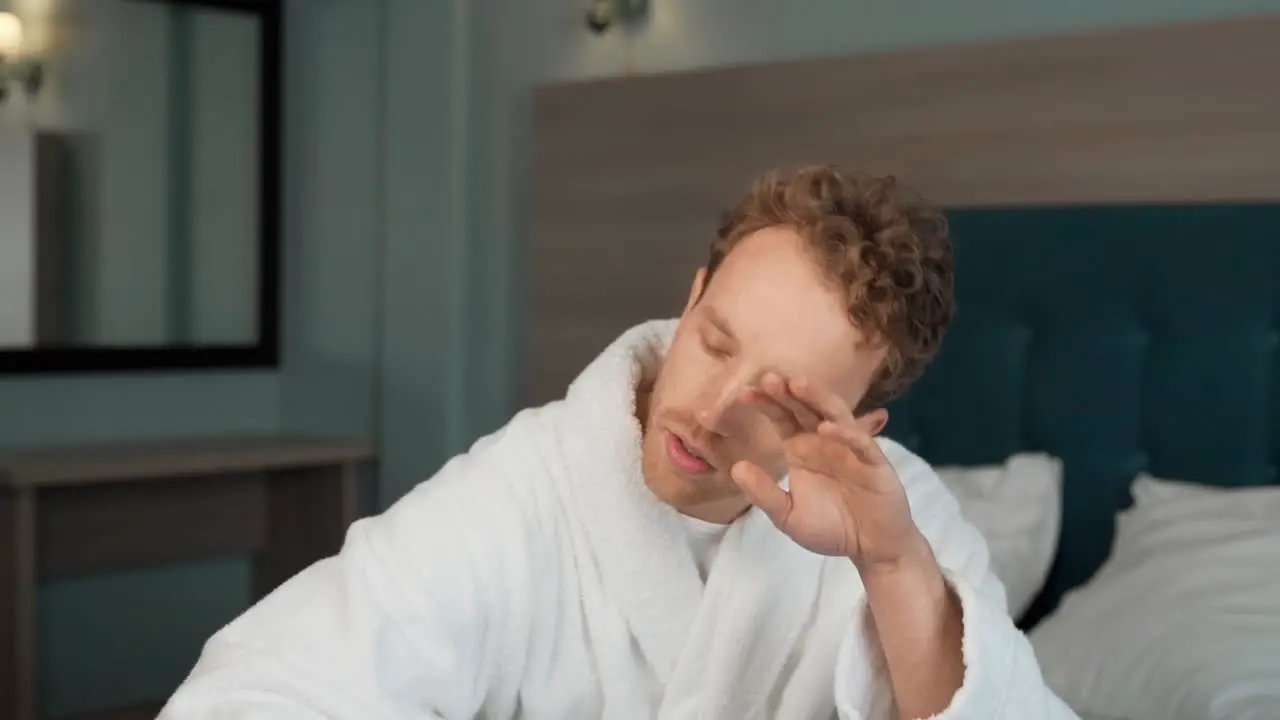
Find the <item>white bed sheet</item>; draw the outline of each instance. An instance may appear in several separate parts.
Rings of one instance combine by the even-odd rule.
[[[1065,598],[1060,609],[1029,633],[1048,683],[1077,711],[1126,720],[1280,720],[1280,487],[1226,490],[1143,477],[1134,482],[1135,506],[1120,516],[1112,556],[1094,579]]]

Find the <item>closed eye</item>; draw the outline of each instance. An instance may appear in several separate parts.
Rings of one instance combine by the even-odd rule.
[[[732,353],[730,349],[722,345],[713,342],[703,335],[700,339],[702,347],[707,354],[716,359],[725,359],[731,356]]]

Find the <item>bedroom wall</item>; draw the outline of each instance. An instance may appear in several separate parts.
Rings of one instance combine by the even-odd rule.
[[[251,170],[254,136],[252,98],[258,63],[253,19],[228,13],[196,12],[154,4],[84,0],[0,0],[0,8],[19,12],[31,42],[45,57],[47,81],[31,103],[19,95],[5,105],[3,116],[10,130],[27,135],[30,128],[67,134],[74,157],[75,217],[68,249],[78,270],[74,295],[65,299],[73,336],[102,344],[161,344],[170,339],[237,342],[254,331],[253,246],[242,225],[254,215],[253,207],[234,205],[252,196],[218,195],[216,187]]]
[[[284,367],[280,372],[212,372],[0,378],[0,446],[273,431],[283,428],[373,433],[375,338],[378,317],[374,280],[381,253],[379,189],[381,114],[376,108],[381,92],[381,3],[360,0],[289,1],[286,29],[285,193],[286,253]],[[239,557],[151,570],[94,574],[44,585],[39,608],[41,703],[50,717],[163,697],[182,679],[206,637],[242,609],[248,598],[248,564]],[[10,6],[20,12],[60,0],[14,0]]]
[[[282,371],[0,380],[0,445],[283,429],[376,434],[381,443],[380,504],[387,505],[474,437],[502,423],[511,410],[519,348],[518,251],[527,97],[534,82],[690,68],[881,48],[992,38],[1280,9],[1280,0],[1150,0],[1139,5],[1093,0],[1023,3],[973,0],[961,11],[918,0],[885,3],[814,0],[801,15],[781,0],[653,0],[654,15],[645,27],[594,38],[582,28],[582,0],[449,0],[288,0],[285,147],[285,362]],[[54,714],[144,699],[173,687],[208,632],[234,614],[247,595],[243,560],[231,559],[198,565],[91,577],[47,587],[41,608],[45,708]]]
[[[651,0],[651,16],[637,28],[616,28],[599,37],[587,32],[582,21],[585,3],[573,0],[476,0],[472,7],[469,62],[469,118],[465,244],[468,260],[465,320],[454,322],[466,328],[466,342],[452,347],[451,367],[466,368],[467,404],[452,411],[415,404],[388,418],[389,428],[398,424],[461,427],[465,439],[499,426],[512,412],[520,349],[520,289],[518,275],[522,197],[520,186],[526,173],[528,98],[534,84],[639,73],[662,72],[846,53],[987,40],[1220,17],[1280,9],[1279,0],[1149,0],[1139,3],[1080,0],[1075,2],[980,0],[950,6],[918,0],[849,3],[845,0],[814,0],[802,10],[780,0],[707,0],[695,3]],[[404,467],[429,467],[439,460],[422,448],[389,448]],[[384,475],[383,497],[394,498],[410,487],[419,475]]]
[[[31,238],[35,220],[32,196],[34,192],[33,173],[35,147],[30,135],[10,126],[0,125],[0,216],[6,221],[0,233],[0,347],[28,345],[35,337],[35,282],[31,270],[35,262],[35,248]]]

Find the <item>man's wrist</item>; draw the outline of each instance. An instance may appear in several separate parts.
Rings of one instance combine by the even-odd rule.
[[[867,606],[887,662],[890,679],[899,708],[907,717],[928,717],[941,712],[950,704],[964,677],[963,640],[963,618],[959,599],[948,584],[941,567],[926,540],[921,535],[921,543],[892,562],[859,569],[866,592]]]
[[[887,612],[940,616],[947,614],[950,605],[958,602],[947,585],[945,576],[926,538],[921,534],[912,543],[911,548],[892,561],[874,564],[859,569],[870,608],[874,616]]]
[[[926,581],[936,575],[938,579],[942,579],[941,570],[926,537],[917,531],[907,543],[903,552],[893,558],[870,563],[853,560],[865,587],[870,591],[870,585],[879,585],[890,586],[902,583],[918,583]]]

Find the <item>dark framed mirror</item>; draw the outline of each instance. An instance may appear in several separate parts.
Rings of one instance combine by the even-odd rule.
[[[18,57],[0,58],[0,82],[6,86],[0,105],[0,375],[148,371],[274,367],[280,359],[282,4],[279,0],[60,0],[42,17],[21,17],[29,47]],[[27,69],[19,82],[15,69]]]

